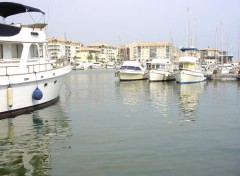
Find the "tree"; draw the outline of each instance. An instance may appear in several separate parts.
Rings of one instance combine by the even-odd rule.
[[[93,59],[92,53],[91,55],[90,53],[87,57],[88,62],[89,60],[92,61]]]
[[[101,59],[97,56],[95,56],[96,63],[97,62],[99,61],[97,60]]]

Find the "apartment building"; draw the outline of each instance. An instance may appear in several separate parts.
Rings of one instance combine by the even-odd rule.
[[[232,61],[233,56],[228,54],[229,53],[225,51],[221,51],[215,48],[208,47],[200,50],[202,63],[210,64],[223,63],[231,63]]]
[[[98,58],[99,56],[99,61],[105,62],[114,61],[116,62],[117,60],[118,51],[117,47],[115,47],[112,45],[104,43],[97,43],[89,45],[86,47],[94,49],[98,49],[100,52]]]
[[[118,52],[117,59],[117,63],[120,63],[124,61],[129,60],[129,48],[125,45],[122,45],[118,46]]]
[[[80,51],[82,46],[84,45],[79,42],[77,42],[60,38],[49,38],[48,41],[48,51],[50,55],[50,57],[55,59],[66,58],[72,60],[76,54],[76,53]]]
[[[129,60],[138,60],[141,62],[146,62],[152,60],[153,58],[162,57],[170,58],[171,60],[173,53],[171,52],[175,50],[174,49],[171,42],[135,42],[127,45],[129,49]]]

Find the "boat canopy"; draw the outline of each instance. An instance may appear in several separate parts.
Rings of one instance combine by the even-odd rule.
[[[184,48],[179,49],[184,52],[185,51],[198,51],[198,49],[196,48],[191,47],[187,48],[186,48],[182,47]]]
[[[7,37],[15,35],[19,33],[21,29],[22,28],[3,24],[2,24],[0,22],[0,36]]]
[[[9,16],[21,13],[30,12],[39,12],[45,15],[45,13],[40,10],[36,8],[32,7],[17,3],[9,2],[0,2],[0,16],[4,18],[5,18]]]

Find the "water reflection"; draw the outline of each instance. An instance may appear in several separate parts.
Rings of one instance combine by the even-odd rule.
[[[149,85],[150,94],[150,98],[152,103],[153,109],[153,113],[158,113],[162,115],[160,116],[166,117],[168,113],[169,110],[170,112],[169,108],[171,108],[170,102],[172,101],[171,99],[173,94],[173,90],[174,82],[150,82]]]
[[[31,114],[25,114],[12,119],[5,119],[0,121],[0,156],[0,175],[39,175],[43,176],[48,174],[49,169],[51,169],[51,152],[56,149],[51,147],[60,142],[62,146],[63,145],[69,145],[68,141],[71,135],[70,134],[69,119],[65,116],[66,114],[60,108],[59,103],[48,108],[39,111],[35,111]]]
[[[145,96],[145,88],[148,84],[148,82],[146,81],[131,81],[119,82],[120,81],[116,82],[116,87],[119,87],[119,92],[122,98],[123,104],[128,105],[136,105],[143,101],[144,100],[143,96]]]
[[[181,120],[185,121],[186,122],[196,121],[197,117],[197,107],[198,109],[200,95],[203,90],[205,82],[201,82],[203,83],[189,84],[182,84],[176,85],[179,92],[178,91],[179,97],[179,107]]]

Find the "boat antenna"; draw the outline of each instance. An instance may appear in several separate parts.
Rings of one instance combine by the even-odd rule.
[[[187,48],[189,44],[188,39],[189,41],[189,8],[187,8],[187,19],[186,32],[186,46]]]
[[[221,46],[222,44],[221,48],[222,50],[221,57],[221,65],[223,65],[223,26],[221,22],[222,37],[221,35]]]
[[[49,0],[48,5],[48,11],[47,22],[45,23],[49,23],[50,15],[50,0]],[[48,24],[46,27],[46,36],[48,36]]]
[[[238,51],[237,49],[238,53],[238,65],[239,63],[239,38],[240,40],[239,36],[240,38],[239,34],[239,30],[238,32]]]

